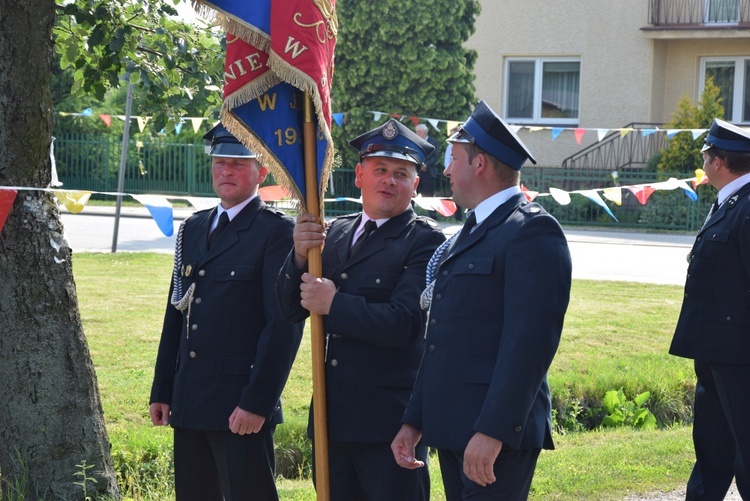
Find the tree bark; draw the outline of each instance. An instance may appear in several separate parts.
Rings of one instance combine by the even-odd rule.
[[[19,191],[0,237],[0,470],[1,498],[24,491],[26,499],[84,499],[81,471],[88,464],[86,494],[92,498],[102,494],[118,499],[119,495],[107,437],[94,369],[82,328],[71,264],[71,251],[65,240],[57,206],[50,194],[36,191]],[[53,119],[50,85],[53,43],[51,33],[55,15],[55,2],[51,0],[0,0],[0,186],[46,187],[50,180],[50,148]]]

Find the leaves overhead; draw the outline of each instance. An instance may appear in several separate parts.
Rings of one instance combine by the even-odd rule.
[[[56,51],[59,55],[61,69],[74,69],[74,81],[71,91],[78,96],[89,95],[101,101],[109,90],[128,86],[125,77],[128,73],[135,89],[136,109],[145,111],[154,118],[152,124],[155,130],[166,128],[170,132],[182,116],[186,115],[193,102],[207,103],[204,115],[216,114],[220,106],[224,50],[221,37],[207,26],[194,24],[178,19],[175,7],[181,0],[77,0],[71,1],[57,0],[58,18],[54,31]]]
[[[347,141],[376,126],[370,111],[379,111],[407,116],[455,120],[464,120],[469,114],[475,101],[472,70],[477,56],[476,51],[464,49],[463,44],[474,31],[474,21],[480,10],[480,3],[475,0],[378,0],[342,0],[336,3],[339,26],[336,54],[336,67],[333,82],[333,112],[346,114],[344,125],[333,130],[338,152],[343,156],[343,166],[352,167],[357,163],[356,152],[348,151]],[[405,118],[404,123],[411,126]]]

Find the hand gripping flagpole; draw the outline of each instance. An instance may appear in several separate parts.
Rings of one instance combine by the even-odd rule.
[[[330,497],[330,489],[328,459],[328,439],[324,352],[325,352],[323,317],[318,314],[311,313],[310,318],[312,355],[313,399],[313,411],[316,493],[318,501],[328,501]],[[306,210],[322,223],[323,217],[319,200],[319,184],[317,172],[316,149],[316,117],[311,96],[305,91],[304,98],[304,121],[303,128],[306,196]],[[308,271],[315,277],[322,278],[322,264],[321,247],[308,249]]]

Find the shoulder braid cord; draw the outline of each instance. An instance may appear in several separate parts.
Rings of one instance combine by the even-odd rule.
[[[423,310],[429,310],[432,301],[432,297],[437,269],[442,259],[443,255],[450,245],[453,240],[459,235],[460,231],[455,233],[438,247],[429,261],[426,270],[426,287],[420,297],[420,305]]]
[[[188,311],[187,314],[190,315],[190,308],[193,298],[195,286],[194,281],[190,286],[185,294],[182,296],[182,283],[180,275],[180,271],[182,264],[182,242],[185,223],[184,220],[178,231],[175,248],[174,266],[172,279],[173,281],[173,293],[170,302],[178,311],[184,311],[187,307]]]

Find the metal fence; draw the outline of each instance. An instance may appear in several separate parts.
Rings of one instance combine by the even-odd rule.
[[[570,205],[562,206],[547,195],[536,199],[565,226],[591,226],[653,230],[697,231],[700,227],[715,195],[711,187],[701,186],[696,190],[699,195],[698,202],[692,202],[682,190],[654,192],[647,205],[641,205],[629,190],[622,190],[622,206],[607,202],[619,222],[612,220],[601,207],[580,195],[573,195]],[[135,194],[149,193],[176,196],[215,196],[211,184],[210,159],[206,154],[203,143],[194,143],[173,138],[153,138],[130,141],[125,176],[124,192]],[[55,151],[58,176],[64,184],[64,188],[108,192],[116,191],[121,143],[120,137],[66,135],[56,138]],[[584,169],[537,167],[525,167],[522,173],[522,183],[530,190],[547,193],[551,186],[569,191],[610,187],[615,185],[611,169]],[[340,167],[333,172],[325,198],[330,199],[341,197],[359,198],[360,194],[354,183],[354,169]],[[635,170],[619,171],[618,181],[622,186],[662,181],[670,177],[685,178],[690,176],[684,173],[659,174]],[[362,208],[357,202],[331,201],[326,204],[326,215],[334,216],[358,211]],[[447,178],[438,176],[436,196],[450,196],[451,192]],[[275,184],[274,179],[268,179],[265,184]]]
[[[684,25],[710,27],[718,28],[735,25],[746,25],[750,20],[750,0],[650,0],[649,4],[648,23],[654,26],[677,26]]]

